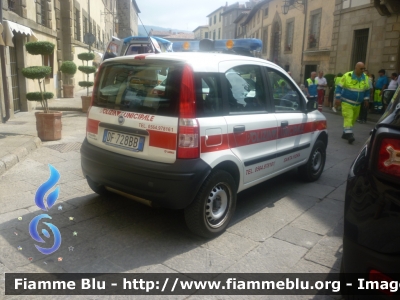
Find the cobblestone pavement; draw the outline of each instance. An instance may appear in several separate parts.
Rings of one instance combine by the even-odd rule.
[[[239,194],[236,213],[231,224],[225,233],[212,240],[205,240],[192,235],[186,228],[182,211],[150,208],[119,196],[101,197],[91,191],[81,173],[79,149],[85,134],[86,115],[75,110],[63,114],[63,139],[55,142],[43,142],[39,148],[28,154],[18,163],[0,176],[0,271],[5,272],[130,272],[233,273],[281,272],[285,273],[338,272],[341,258],[344,193],[347,174],[350,166],[373,126],[374,123],[356,124],[355,131],[356,142],[351,146],[341,139],[342,119],[339,115],[327,113],[329,137],[325,170],[319,181],[306,184],[300,181],[295,171],[280,176],[245,191]],[[55,205],[48,213],[52,218],[51,222],[60,229],[62,240],[61,248],[52,255],[43,255],[35,248],[33,239],[29,236],[28,225],[33,218],[41,213],[34,201],[37,188],[49,178],[49,163],[60,172],[60,195]],[[192,296],[169,296],[169,299],[282,299],[309,299],[313,296],[292,297],[240,296]],[[17,133],[19,126],[32,125],[32,113],[22,113],[14,120],[27,123],[8,127],[8,133]],[[33,296],[28,299],[63,299],[67,297]],[[23,129],[26,135],[36,135],[32,126]],[[75,299],[98,299],[99,297],[82,296]],[[120,295],[106,299],[127,299]],[[20,299],[15,296],[3,296],[8,299]]]

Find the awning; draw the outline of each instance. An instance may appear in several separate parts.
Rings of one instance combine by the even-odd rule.
[[[9,46],[14,47],[14,44],[12,43],[12,39],[14,36],[13,31],[22,34],[29,36],[29,41],[37,41],[38,39],[30,28],[13,22],[11,21],[5,20],[4,22],[3,20],[4,32],[4,41],[6,46]]]
[[[4,46],[5,45],[4,42],[3,37],[2,39],[3,26],[0,22],[0,45]]]

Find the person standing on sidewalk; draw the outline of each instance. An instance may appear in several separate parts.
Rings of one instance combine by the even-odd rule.
[[[342,138],[348,140],[348,143],[353,143],[355,139],[353,132],[353,127],[357,119],[360,112],[360,105],[368,105],[370,89],[368,79],[368,77],[364,74],[365,66],[363,62],[358,62],[355,67],[354,71],[351,71],[344,74],[336,89],[336,103],[337,105],[341,104],[342,114],[344,121]]]
[[[363,104],[359,105],[361,106],[360,109],[359,119],[356,121],[362,124],[367,122],[367,118],[369,106],[369,100],[368,103]],[[372,79],[370,78],[368,70],[365,70],[363,74],[367,77],[369,86],[370,87],[369,92],[370,97],[371,97],[372,85]]]
[[[385,71],[386,70],[382,69],[378,71],[379,76],[375,84],[374,101],[374,105],[375,113],[381,113],[383,108],[382,98],[382,94],[383,90],[387,88],[388,84],[388,80],[385,74]]]
[[[324,76],[323,78],[323,71],[319,71],[319,73],[317,79],[318,83],[317,87],[318,101],[318,109],[321,113],[322,111],[324,101],[325,93],[325,89],[327,86],[327,82],[325,78]]]
[[[311,76],[310,78],[306,80],[305,85],[307,98],[310,100],[314,100],[315,101],[317,100],[318,92],[317,93],[318,82],[316,78],[316,72],[311,72]],[[318,106],[318,110],[321,111],[322,111],[322,106],[321,104],[321,109],[319,105]]]

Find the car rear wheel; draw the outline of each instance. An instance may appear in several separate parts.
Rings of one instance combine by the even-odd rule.
[[[86,178],[87,182],[90,188],[96,193],[102,196],[106,196],[110,194],[110,192],[106,189],[104,185],[99,184],[95,182],[88,177]]]
[[[221,170],[217,170],[212,172],[203,184],[193,202],[184,210],[185,218],[188,228],[197,235],[207,238],[211,238],[217,236],[225,230],[234,213],[236,205],[236,198],[237,186],[231,175],[225,171]]]
[[[306,164],[298,168],[300,177],[304,180],[308,182],[316,181],[321,175],[323,171],[325,165],[326,157],[326,146],[324,142],[320,140],[317,140],[312,150],[309,158]]]

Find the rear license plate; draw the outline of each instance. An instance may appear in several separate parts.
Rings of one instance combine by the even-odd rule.
[[[103,143],[116,147],[125,149],[137,152],[142,151],[143,151],[144,141],[144,137],[141,137],[124,133],[112,131],[105,129],[104,132],[103,139]]]

